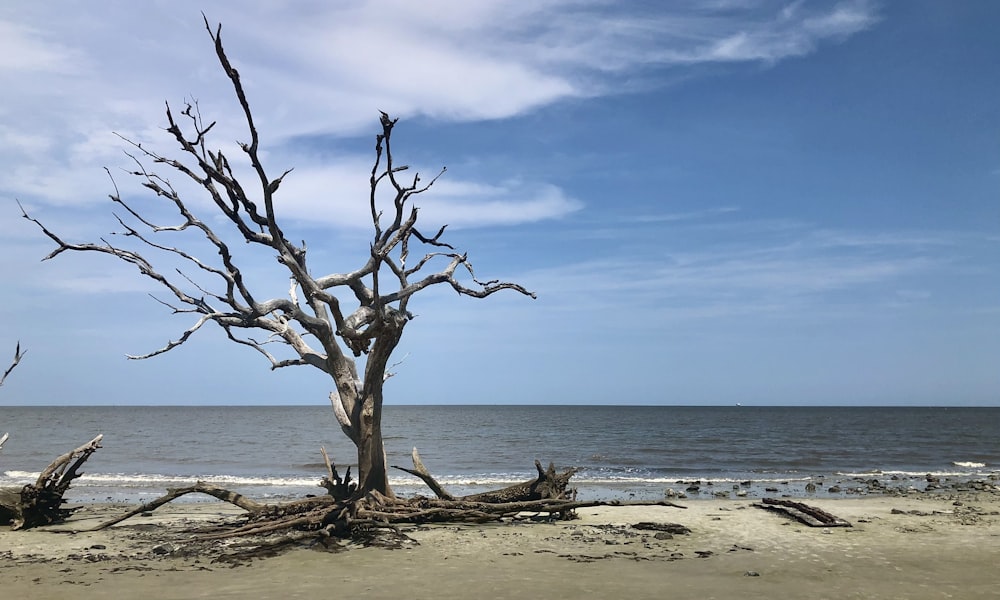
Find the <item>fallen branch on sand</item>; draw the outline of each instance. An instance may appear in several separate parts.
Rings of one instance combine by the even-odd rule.
[[[769,498],[763,498],[760,503],[753,503],[754,506],[775,512],[781,513],[811,527],[852,527],[851,523],[815,507],[801,503],[788,500],[781,500]]]
[[[567,492],[568,481],[579,469],[571,468],[558,475],[552,462],[546,470],[542,468],[540,461],[536,460],[535,465],[538,474],[536,479],[513,485],[502,489],[456,498],[442,487],[424,466],[417,449],[413,448],[411,455],[414,468],[410,469],[392,465],[393,468],[409,473],[423,480],[439,499],[448,501],[457,500],[495,504],[522,501],[553,499],[568,499],[576,492]]]

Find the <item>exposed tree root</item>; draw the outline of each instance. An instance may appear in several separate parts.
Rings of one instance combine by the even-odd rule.
[[[574,519],[574,509],[597,506],[652,505],[686,508],[667,501],[639,502],[598,501],[576,501],[575,490],[567,492],[565,487],[576,468],[557,474],[553,464],[544,470],[536,460],[538,475],[536,479],[499,490],[457,498],[443,489],[427,471],[414,449],[414,470],[404,469],[422,478],[441,498],[416,497],[407,499],[386,496],[374,491],[362,496],[338,498],[331,495],[278,504],[261,504],[237,493],[202,482],[189,487],[169,490],[167,494],[119,517],[98,525],[95,530],[112,526],[140,513],[151,511],[188,493],[204,493],[248,511],[246,523],[235,528],[198,535],[199,540],[217,540],[226,538],[260,536],[284,532],[287,536],[265,545],[272,547],[311,539],[354,538],[370,536],[373,530],[386,529],[401,537],[398,525],[436,523],[483,523],[545,515],[551,518]],[[341,481],[328,460],[328,476],[321,484],[333,493],[351,489],[350,476]]]

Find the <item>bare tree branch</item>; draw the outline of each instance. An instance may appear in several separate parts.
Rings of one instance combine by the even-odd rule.
[[[2,386],[7,377],[19,363],[26,352],[21,350],[19,341],[17,342],[14,357],[10,365],[0,377],[0,386]],[[0,441],[0,445],[2,445],[2,441]]]

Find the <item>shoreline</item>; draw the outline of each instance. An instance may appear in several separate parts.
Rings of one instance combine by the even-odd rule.
[[[598,480],[573,478],[570,488],[578,489],[580,500],[673,500],[678,499],[791,497],[813,499],[831,499],[870,495],[944,494],[984,491],[1000,486],[1000,471],[992,471],[986,474],[926,473],[918,474],[874,471],[868,473],[759,477],[754,478],[704,477],[663,480]],[[170,487],[181,487],[204,481],[239,492],[249,497],[276,502],[325,493],[318,484],[289,486],[241,485],[228,478],[196,477],[165,479],[162,487],[124,488],[117,485],[98,486],[88,482],[86,473],[67,493],[67,500],[72,504],[138,504],[158,498]],[[528,479],[530,475],[494,483],[456,483],[445,477],[439,479],[453,493],[460,495],[479,493]],[[400,495],[407,497],[427,493],[426,485],[415,478],[394,480],[393,487]],[[16,487],[35,480],[37,474],[20,480],[3,483],[9,487]],[[204,501],[200,496],[180,498],[183,503]]]
[[[754,506],[755,499],[704,498],[678,501],[687,508],[648,506],[579,508],[577,520],[540,523],[411,526],[401,529],[406,538],[393,549],[344,542],[328,552],[300,546],[269,558],[223,559],[238,548],[234,540],[221,545],[220,553],[205,552],[192,543],[190,529],[238,519],[242,510],[220,502],[173,503],[100,532],[79,531],[131,508],[123,504],[85,504],[63,525],[19,533],[0,527],[0,587],[9,597],[52,598],[142,597],[146,600],[162,598],[310,598],[332,593],[373,598],[522,598],[529,594],[550,597],[700,598],[740,596],[744,598],[994,598],[1000,588],[1000,492],[995,487],[985,491],[951,491],[947,493],[871,494],[842,498],[803,496],[793,498],[848,520],[853,527],[813,528]],[[632,527],[641,522],[681,524],[692,531],[687,535]]]

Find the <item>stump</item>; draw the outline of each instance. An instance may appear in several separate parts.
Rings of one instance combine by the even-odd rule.
[[[103,436],[99,435],[88,443],[58,457],[42,472],[34,484],[28,484],[19,489],[0,489],[0,524],[10,524],[12,530],[26,529],[60,522],[66,519],[74,510],[62,507],[65,502],[63,497],[73,481],[81,474],[77,471],[87,459],[99,448]]]

